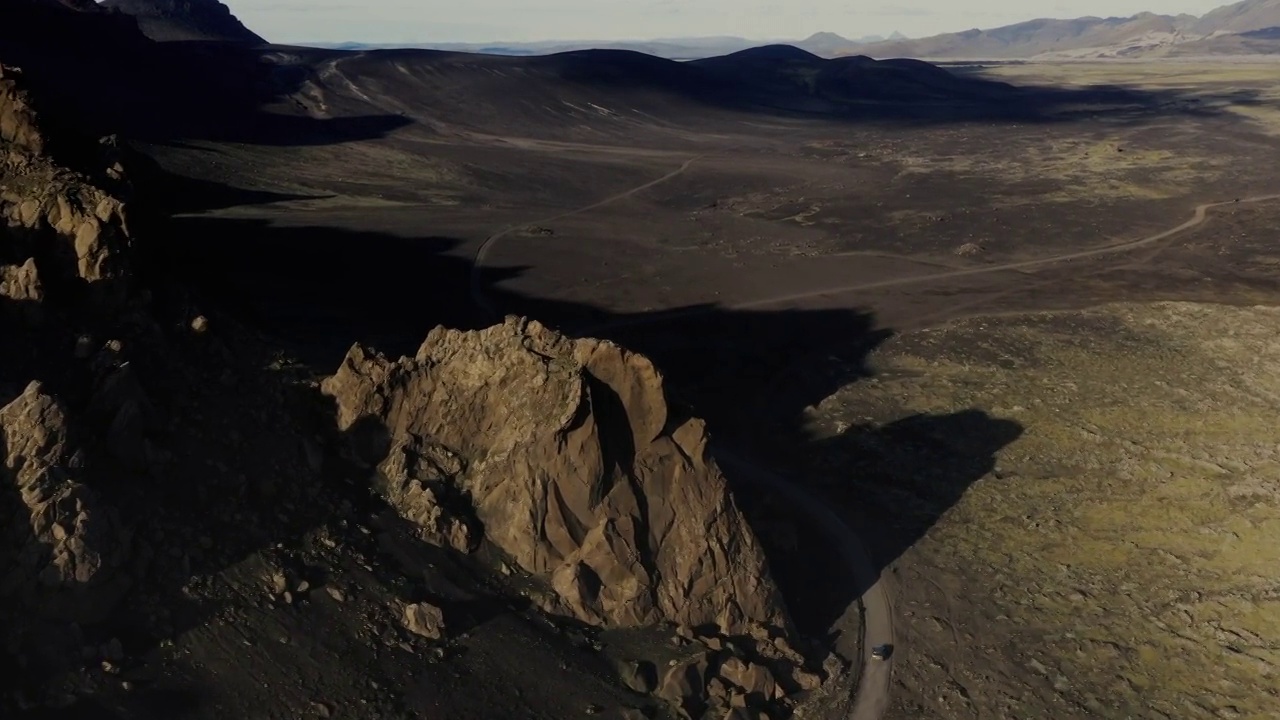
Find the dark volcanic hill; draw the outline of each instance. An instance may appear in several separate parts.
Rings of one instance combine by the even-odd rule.
[[[136,18],[142,31],[150,38],[158,41],[215,40],[260,44],[266,42],[246,27],[233,15],[228,7],[217,0],[103,0],[102,6],[120,11]]]
[[[26,70],[28,84],[55,110],[49,116],[81,125],[86,134],[112,134],[151,141],[206,139],[275,144],[317,144],[335,137],[367,137],[415,123],[421,133],[445,126],[507,135],[515,125],[531,136],[555,137],[584,122],[603,132],[625,135],[655,117],[685,123],[714,112],[796,113],[851,119],[934,116],[957,117],[1002,117],[1028,109],[1008,85],[957,76],[931,65],[855,57],[827,60],[792,46],[771,46],[699,61],[677,62],[630,51],[596,50],[527,57],[495,56],[418,50],[346,51],[215,42],[154,42],[141,31],[137,18],[108,9],[77,10],[53,0],[22,0],[0,4],[0,58]]]
[[[879,61],[864,57],[824,59],[793,46],[775,45],[696,61],[678,62],[630,51],[592,50],[531,57],[495,56],[420,50],[391,50],[353,53],[295,49],[277,54],[280,61],[309,74],[297,96],[309,108],[327,107],[329,112],[401,114],[421,119],[429,127],[460,129],[505,135],[518,126],[522,135],[550,138],[573,133],[578,126],[590,126],[595,132],[625,137],[656,117],[680,123],[700,122],[714,113],[800,114],[850,120],[933,117],[1005,117],[1028,110],[1017,90],[1005,84],[959,76],[930,64],[908,61]]]
[[[907,59],[877,60],[861,55],[824,59],[793,46],[774,45],[743,51],[722,57],[697,61],[692,64],[709,72],[719,82],[743,88],[744,95],[760,98],[760,102],[767,102],[766,98],[795,98],[800,95],[814,102],[814,107],[825,104],[834,112],[855,112],[858,105],[866,103],[892,103],[907,107],[922,108],[935,103],[949,103],[981,105],[1009,95],[1014,88],[1005,84],[960,77],[929,63]]]

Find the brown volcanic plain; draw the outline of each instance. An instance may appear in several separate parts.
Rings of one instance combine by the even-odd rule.
[[[1265,690],[1276,666],[1274,651],[1252,652],[1251,669],[1216,691],[1210,679],[1229,671],[1207,660],[1185,675],[1161,669],[1178,649],[1126,638],[1118,594],[1143,581],[1142,554],[1126,556],[1131,583],[1120,585],[1112,565],[1096,570],[1091,591],[1048,584],[1042,592],[1084,598],[1075,605],[1043,605],[1036,636],[1003,635],[967,651],[1002,614],[968,615],[992,599],[967,590],[990,583],[990,565],[954,558],[955,548],[921,538],[970,536],[966,523],[1004,523],[998,492],[988,518],[948,515],[970,484],[988,482],[1007,456],[1029,468],[1019,438],[1059,432],[1048,418],[1011,414],[1031,377],[1013,376],[999,399],[970,397],[875,414],[854,402],[823,403],[869,381],[884,337],[976,318],[1170,300],[1249,306],[1276,303],[1274,170],[1266,160],[1278,150],[1270,64],[1118,63],[952,67],[953,76],[982,84],[952,87],[926,67],[907,66],[915,96],[831,101],[835,91],[737,103],[644,80],[609,63],[649,61],[610,53],[592,58],[586,78],[565,73],[574,56],[532,60],[388,51],[305,60],[321,68],[288,99],[298,111],[320,115],[388,113],[411,122],[383,137],[359,143],[280,149],[217,142],[154,150],[165,167],[285,199],[176,217],[174,232],[191,242],[189,267],[217,268],[235,281],[231,302],[269,326],[300,328],[295,313],[311,316],[313,331],[298,335],[298,350],[327,358],[361,336],[391,347],[412,341],[435,322],[484,324],[490,311],[532,314],[569,332],[608,336],[652,356],[718,435],[807,482],[850,473],[891,479],[853,485],[846,504],[848,521],[874,539],[877,563],[895,578],[896,624],[906,628],[889,717],[1034,716],[1059,713],[1113,717],[1159,706],[1168,717],[1266,717],[1278,704]],[[757,54],[744,71],[823,88],[822,61]],[[952,347],[1039,342],[971,320],[946,335]],[[995,382],[936,373],[932,355],[903,397],[952,397],[957,382]],[[1070,637],[1080,602],[1117,636],[1064,647],[1049,638]],[[272,282],[302,257],[329,269],[338,293],[295,279]],[[1146,527],[1163,512],[1135,479],[1128,513]],[[1263,613],[1247,637],[1262,638],[1275,619],[1260,596],[1239,593],[1227,602]],[[1149,578],[1210,594],[1219,570]],[[1144,395],[1134,393],[1110,432],[1137,434]],[[1111,327],[1084,324],[1080,341],[1096,343],[1098,358],[1125,355],[1108,344]],[[940,483],[903,480],[917,465],[902,454],[921,446]],[[1069,671],[1019,642],[1086,656]],[[1018,554],[1021,540],[983,537],[981,552]],[[1188,526],[1172,524],[1151,543],[1171,553]],[[1092,366],[1083,362],[1060,369],[1054,382],[1073,383]],[[1196,641],[1207,659],[1221,646],[1211,632]],[[1079,455],[1065,436],[1040,451]],[[1045,316],[1071,334],[1079,321],[1069,314]],[[1104,678],[1121,671],[1129,689],[1117,695]],[[924,498],[904,512],[903,481]],[[866,81],[896,83],[888,67]],[[1183,390],[1198,396],[1207,387],[1190,378]],[[1108,486],[1092,501],[1121,502]],[[1142,351],[1158,360],[1170,340]],[[988,673],[988,652],[1007,658]],[[310,52],[280,50],[282,63]],[[1116,388],[1135,380],[1121,370]],[[1175,499],[1201,508],[1195,495]]]
[[[172,43],[169,66],[113,80],[84,95],[60,88],[77,58],[40,65],[37,47],[6,37],[3,48],[31,66],[30,81],[73,126],[118,127],[132,145],[139,206],[151,209],[148,267],[209,313],[260,332],[240,357],[297,376],[304,387],[335,371],[355,341],[410,356],[436,324],[481,329],[505,314],[529,315],[567,334],[609,338],[654,360],[672,397],[672,416],[705,416],[713,451],[785,472],[862,534],[891,593],[897,644],[886,717],[1273,717],[1276,607],[1265,569],[1279,543],[1269,420],[1280,390],[1267,364],[1276,300],[1276,103],[1268,67],[1247,65],[1075,64],[940,68],[915,61],[825,60],[782,46],[682,65],[622,51],[508,58],[416,51],[347,52]],[[171,638],[127,647],[142,669],[128,687],[96,667],[61,683],[126,717],[556,717],[671,713],[616,670],[640,656],[685,667],[698,644],[653,633],[550,623],[529,604],[539,593],[485,564],[416,543],[394,523],[327,485],[299,531],[280,529],[269,546],[197,567],[176,585],[192,604]],[[837,630],[863,590],[808,521],[723,466],[803,637],[858,659]],[[440,647],[403,634],[384,608],[425,596],[452,596],[460,634]],[[209,82],[151,113],[128,108],[150,81],[174,82],[197,68]],[[157,50],[139,41],[110,61],[119,72],[146,66]],[[336,577],[332,591],[293,608],[293,594]],[[72,112],[105,95],[125,100],[93,114]],[[228,393],[227,418],[253,400]],[[1193,653],[1185,671],[1169,667],[1176,652]],[[222,535],[197,541],[215,559]],[[1250,397],[1243,420],[1226,410]]]

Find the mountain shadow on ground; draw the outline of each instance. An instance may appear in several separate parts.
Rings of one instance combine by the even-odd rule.
[[[505,312],[529,315],[571,334],[583,328],[653,357],[679,402],[707,420],[718,442],[758,463],[790,467],[778,453],[849,454],[849,487],[820,488],[868,511],[848,519],[858,530],[870,534],[878,571],[888,566],[964,495],[967,487],[993,470],[995,453],[1020,435],[1021,427],[977,409],[946,415],[912,417],[880,427],[854,427],[834,438],[811,438],[803,424],[805,410],[848,384],[870,375],[866,356],[891,335],[869,313],[853,310],[737,311],[708,304],[664,313],[613,314],[596,307],[529,297],[497,288],[485,291]],[[198,289],[204,302],[286,341],[319,372],[331,372],[352,342],[369,343],[390,355],[411,354],[435,324],[464,328],[486,327],[491,318],[468,301],[472,267],[470,259],[451,254],[458,241],[437,237],[409,238],[320,227],[279,227],[265,221],[192,216],[172,219],[156,264],[175,282]],[[737,488],[739,499],[761,537],[791,603],[801,610],[801,626],[816,635],[867,589],[848,576],[822,538],[780,509],[784,505],[745,485]],[[485,269],[480,278],[485,288],[524,272],[522,267]]]

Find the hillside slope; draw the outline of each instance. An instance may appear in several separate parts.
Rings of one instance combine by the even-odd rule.
[[[1198,35],[1211,35],[1217,33],[1243,33],[1280,27],[1280,0],[1243,0],[1243,1],[1218,8],[1202,16],[1199,21],[1191,25],[1190,30]]]
[[[115,14],[41,2],[22,28],[0,28],[0,62],[19,55],[32,75],[0,65],[0,336],[6,339],[0,367],[0,581],[0,716],[22,718],[55,711],[111,718],[188,717],[288,717],[358,713],[362,717],[572,717],[588,713],[723,715],[733,707],[780,713],[842,666],[824,662],[826,649],[798,638],[762,548],[710,454],[704,425],[669,403],[663,377],[647,359],[606,342],[569,339],[522,319],[480,331],[433,331],[416,357],[390,361],[357,346],[336,375],[292,361],[275,341],[207,308],[180,280],[191,270],[174,264],[184,237],[156,234],[156,207],[132,202],[157,176],[135,176],[130,137],[84,135],[151,107],[127,108],[89,121],[59,115],[107,90],[178,78],[205,61],[256,57],[252,54],[186,55],[154,46]],[[51,39],[79,32],[107,55],[107,70],[137,69],[127,79],[98,74]],[[233,63],[209,71],[220,78],[257,65]],[[147,71],[146,58],[186,61]],[[216,104],[228,89],[206,86]],[[96,80],[96,94],[76,97]]]
[[[217,40],[256,44],[264,44],[265,40],[245,27],[231,12],[227,6],[217,0],[103,0],[102,7],[116,10],[136,18],[143,32],[150,38],[157,41]]]

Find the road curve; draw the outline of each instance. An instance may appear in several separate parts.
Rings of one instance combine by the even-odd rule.
[[[1205,203],[1197,206],[1191,218],[1177,226],[1149,236],[1116,244],[1054,256],[938,273],[926,274],[834,287],[711,307],[699,307],[677,312],[605,323],[582,330],[580,334],[598,333],[604,330],[666,322],[714,312],[751,309],[829,295],[877,289],[1007,271],[1028,269],[1041,266],[1129,251],[1155,243],[1198,226],[1208,218],[1208,211],[1214,208],[1229,205],[1259,203],[1280,200],[1280,193],[1228,201]]]
[[[872,648],[882,644],[895,644],[893,614],[887,589],[859,538],[827,504],[797,485],[741,458],[723,447],[714,447],[713,454],[719,464],[732,473],[734,478],[778,494],[800,511],[824,533],[829,537],[853,576],[856,586],[866,588],[858,602],[862,611],[861,673],[853,704],[845,718],[849,720],[878,720],[887,708],[891,676],[892,657],[882,661],[871,658]]]
[[[702,156],[695,156],[687,160],[676,169],[656,179],[603,199],[589,205],[566,211],[547,217],[515,225],[510,225],[487,237],[476,251],[470,275],[470,293],[473,303],[495,319],[501,319],[501,314],[485,294],[483,284],[483,270],[489,254],[496,243],[520,227],[548,223],[595,209],[627,198],[679,176]]]
[[[830,507],[804,489],[719,447],[714,450],[716,459],[738,479],[779,494],[813,521],[834,543],[858,585],[866,589],[857,602],[862,612],[861,673],[856,693],[846,716],[847,720],[879,720],[887,707],[893,658],[878,662],[870,656],[875,646],[895,643],[892,607],[887,589],[859,538]],[[727,309],[748,309],[822,296],[1023,269],[1129,251],[1169,238],[1204,223],[1211,209],[1222,206],[1280,200],[1279,194],[1197,205],[1190,219],[1170,229],[1132,241],[1042,258],[836,287],[760,299],[728,305],[606,323],[579,331],[579,335],[621,327],[657,323]],[[470,278],[470,293],[474,304],[497,319],[500,313],[484,292],[483,267],[494,245],[522,225],[548,223],[614,203],[672,179],[686,171],[700,157],[693,157],[666,175],[591,204],[524,224],[508,226],[487,237],[476,251]]]

